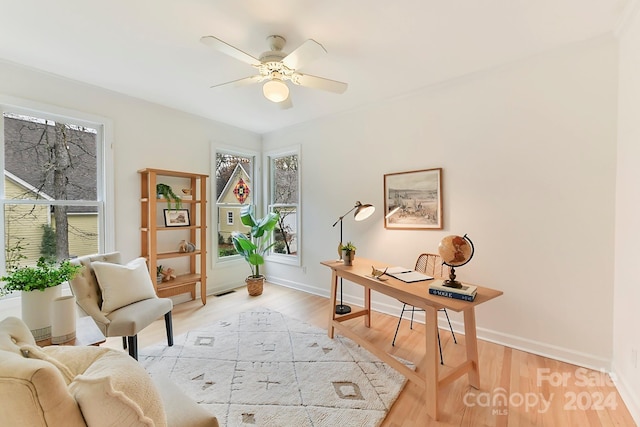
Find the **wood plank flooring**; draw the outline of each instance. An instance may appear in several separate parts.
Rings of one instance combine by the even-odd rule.
[[[471,389],[465,376],[446,386],[441,396],[440,405],[441,420],[436,422],[429,418],[424,407],[422,389],[410,382],[406,385],[381,426],[386,427],[476,426],[519,427],[538,426],[635,426],[634,421],[608,376],[605,374],[484,341],[479,341],[479,354],[481,386],[480,390]],[[244,287],[221,297],[209,296],[205,307],[198,300],[176,305],[173,311],[174,335],[182,334],[203,324],[209,324],[233,314],[256,307],[265,307],[323,328],[328,325],[329,299],[266,283],[263,296],[249,297]],[[424,353],[424,325],[414,323],[414,329],[410,330],[408,320],[402,323],[395,347],[390,346],[398,318],[373,312],[371,329],[363,327],[361,318],[350,321],[355,329],[395,355],[419,363]],[[454,344],[449,330],[440,330],[445,365],[439,369],[446,370],[465,358],[464,335],[456,333],[458,344]],[[139,335],[139,348],[166,341],[163,319],[159,319]],[[121,349],[121,338],[109,338],[104,345]]]

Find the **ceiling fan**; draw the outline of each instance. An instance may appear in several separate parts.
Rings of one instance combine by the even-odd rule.
[[[263,53],[256,58],[213,36],[202,36],[200,42],[218,51],[248,64],[257,69],[258,74],[228,82],[211,86],[213,88],[225,85],[242,86],[248,84],[264,82],[263,93],[270,101],[278,103],[284,108],[290,108],[292,104],[289,94],[289,88],[285,82],[289,81],[294,84],[315,89],[319,89],[340,94],[345,92],[347,88],[347,83],[337,81],[298,72],[299,69],[327,52],[322,45],[312,39],[307,40],[292,52],[288,54],[282,51],[286,41],[283,36],[273,35],[266,37],[271,49]]]

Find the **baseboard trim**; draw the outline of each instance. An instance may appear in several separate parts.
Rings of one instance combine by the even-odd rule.
[[[597,356],[550,344],[520,337],[484,328],[478,326],[477,331],[478,338],[487,341],[530,353],[579,366],[600,371],[609,372],[611,368],[611,361]],[[329,289],[316,287],[287,280],[280,277],[269,277],[269,282],[298,290],[325,297],[329,297]],[[372,309],[379,312],[395,316],[399,315],[401,309],[400,304],[384,303],[372,298]],[[345,304],[363,305],[364,301],[362,296],[356,296],[345,293],[343,297]],[[464,324],[459,321],[452,319],[451,323],[455,332],[464,335]],[[442,314],[439,318],[439,328],[448,329],[446,318]],[[414,321],[424,324],[424,313],[416,313]]]
[[[625,381],[625,376],[619,373],[618,368],[614,362],[612,369],[612,378],[617,389],[635,423],[640,426],[640,397],[637,390],[634,391]]]

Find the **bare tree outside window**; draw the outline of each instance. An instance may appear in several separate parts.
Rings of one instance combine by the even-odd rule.
[[[298,154],[291,154],[278,157],[271,157],[272,191],[270,208],[279,213],[279,218],[278,225],[275,231],[275,237],[276,241],[273,250],[274,252],[289,255],[293,255],[297,254],[297,220],[299,197],[299,175]]]
[[[75,256],[98,252],[97,167],[97,130],[61,121],[8,113],[4,113],[4,172],[5,257],[8,262],[14,262],[24,256],[24,264],[32,264],[42,255],[60,260]]]

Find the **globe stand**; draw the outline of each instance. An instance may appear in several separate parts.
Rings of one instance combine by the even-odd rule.
[[[462,286],[461,282],[455,280],[456,278],[455,272],[455,268],[451,266],[450,271],[449,279],[443,282],[443,286],[444,286],[457,289],[462,288]]]

